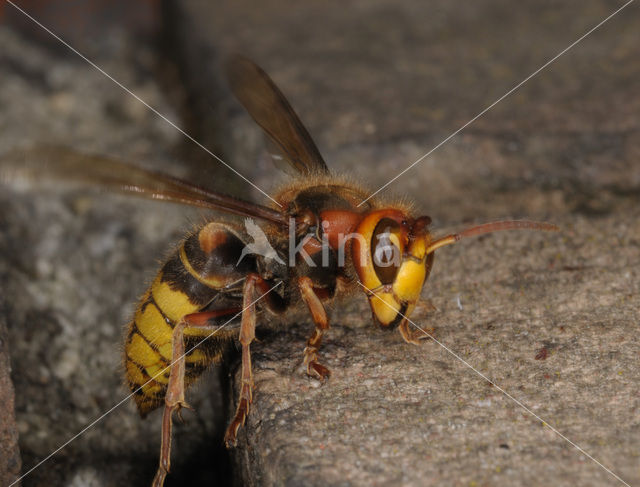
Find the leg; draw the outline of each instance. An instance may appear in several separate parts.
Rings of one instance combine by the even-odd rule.
[[[408,343],[418,345],[422,343],[422,341],[430,339],[434,334],[436,328],[430,327],[422,327],[422,330],[409,323],[407,319],[404,319],[398,327],[398,329],[404,340]],[[421,303],[421,313],[435,311],[436,307],[428,300]]]
[[[174,327],[172,338],[172,360],[170,366],[170,374],[165,397],[165,405],[162,422],[162,428],[161,449],[159,466],[152,484],[153,487],[161,487],[170,467],[172,416],[174,411],[179,414],[181,409],[188,406],[184,397],[185,354],[184,335],[184,329],[193,327],[214,332],[224,325],[211,325],[209,321],[224,316],[232,316],[240,311],[239,307],[215,311],[196,313],[183,317]]]
[[[244,425],[252,401],[253,381],[251,363],[250,345],[255,337],[255,330],[256,318],[255,301],[262,295],[266,308],[275,313],[281,313],[287,306],[277,293],[269,292],[272,288],[269,283],[256,274],[249,274],[245,281],[243,289],[243,309],[239,340],[242,346],[241,381],[241,390],[235,416],[229,425],[225,434],[225,443],[227,447],[235,446],[237,433],[241,425]]]
[[[406,321],[408,320],[403,320],[398,327],[399,331],[403,338],[407,343],[418,345],[424,340],[430,339],[430,335],[432,335],[435,329],[431,327],[423,328],[429,335],[424,333],[422,330],[415,328]]]
[[[329,329],[329,322],[323,305],[314,290],[311,279],[307,277],[301,277],[298,283],[302,296],[309,309],[315,324],[315,328],[314,333],[307,342],[307,346],[304,350],[304,364],[307,368],[307,374],[319,380],[323,380],[330,376],[330,370],[317,361],[317,353],[325,330]]]

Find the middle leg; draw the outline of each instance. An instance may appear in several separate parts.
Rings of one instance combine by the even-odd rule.
[[[225,434],[225,443],[227,447],[235,446],[238,429],[245,423],[252,400],[253,382],[250,346],[255,337],[256,315],[256,290],[260,292],[267,309],[276,314],[283,312],[286,308],[286,303],[277,293],[271,292],[274,288],[258,275],[252,273],[247,276],[243,287],[243,308],[239,338],[242,348],[241,377],[241,389],[238,404],[234,418],[229,425]]]

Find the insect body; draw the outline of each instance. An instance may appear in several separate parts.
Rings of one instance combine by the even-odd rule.
[[[525,221],[502,221],[477,226],[433,240],[428,228],[431,220],[428,216],[416,216],[406,207],[376,199],[365,200],[369,193],[356,185],[331,175],[315,144],[287,101],[265,72],[246,58],[234,57],[227,66],[232,91],[282,154],[280,158],[296,173],[291,183],[273,196],[278,205],[270,208],[213,192],[169,176],[136,168],[107,158],[81,155],[58,148],[39,148],[28,152],[18,172],[32,178],[52,177],[94,183],[124,192],[231,213],[247,218],[244,230],[241,225],[212,220],[187,237],[163,266],[140,302],[126,332],[125,363],[127,379],[141,415],[164,405],[160,462],[152,485],[161,487],[169,469],[173,413],[186,406],[185,389],[212,363],[220,363],[229,344],[238,339],[242,350],[241,388],[236,411],[224,437],[227,446],[235,445],[237,433],[249,413],[253,390],[250,347],[262,312],[279,315],[300,301],[308,308],[315,326],[302,354],[307,374],[322,381],[331,375],[329,370],[320,363],[319,346],[330,324],[323,304],[351,289],[363,289],[368,297],[374,321],[387,330],[397,328],[406,342],[417,343],[422,336],[411,331],[408,320],[433,265],[435,250],[466,237],[508,229],[557,230],[553,224]]]
[[[143,415],[163,404],[169,377],[170,366],[173,358],[173,334],[175,327],[183,317],[197,312],[209,306],[225,302],[225,306],[209,319],[229,317],[241,309],[241,284],[247,274],[255,270],[255,259],[246,259],[236,267],[232,258],[242,250],[243,242],[228,225],[212,222],[188,237],[165,263],[150,288],[142,298],[127,331],[125,354],[127,377],[137,405]],[[187,352],[185,356],[185,383],[191,383],[210,363],[221,361],[223,352],[222,341],[232,339],[236,331],[229,327],[217,333],[215,340],[208,340],[199,347],[193,348],[205,335],[195,327],[184,331],[184,339]]]

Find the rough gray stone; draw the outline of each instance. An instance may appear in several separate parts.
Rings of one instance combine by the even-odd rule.
[[[15,399],[13,385],[10,376],[9,344],[7,327],[4,319],[6,315],[0,312],[0,428],[0,484],[9,485],[17,479],[20,473],[21,461],[18,443],[18,436],[17,425],[15,421],[14,404]],[[0,295],[0,310],[4,309],[3,299]]]
[[[124,326],[132,315],[135,302],[152,279],[162,259],[204,214],[184,208],[52,183],[41,185],[3,185],[0,194],[0,271],[4,301],[3,316],[8,325],[16,398],[16,413],[25,473],[129,395],[123,379],[122,356]],[[28,145],[54,143],[89,152],[112,156],[183,176],[187,173],[176,153],[181,135],[86,63],[69,52],[55,52],[8,28],[0,28],[0,106],[0,153]],[[143,422],[130,401],[126,401],[24,478],[24,485],[149,485],[157,465],[160,439],[160,418],[157,412]],[[226,458],[220,443],[214,443],[225,409],[220,394],[205,388],[195,388],[189,398],[199,413],[184,415],[188,422],[177,431],[173,486],[190,480],[205,482],[222,474],[210,455]],[[108,56],[96,57],[88,46],[75,46],[139,96],[174,121],[179,118],[158,85],[155,55],[148,44],[133,44],[127,33],[115,30],[106,35]],[[217,391],[218,378],[214,370],[203,382]],[[0,424],[11,418],[1,415]]]

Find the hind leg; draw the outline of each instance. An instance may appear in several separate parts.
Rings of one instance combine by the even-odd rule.
[[[184,384],[185,368],[185,355],[190,351],[185,351],[184,336],[185,330],[192,328],[209,331],[213,334],[227,325],[211,325],[210,321],[227,315],[231,316],[240,312],[240,308],[230,308],[228,309],[196,313],[185,316],[174,327],[172,338],[172,356],[169,380],[164,400],[165,406],[163,414],[161,448],[158,468],[152,484],[153,487],[162,487],[165,478],[170,468],[170,461],[172,430],[172,416],[175,411],[179,414],[183,407],[189,408],[185,400],[185,388]],[[163,369],[160,374],[164,373]]]

